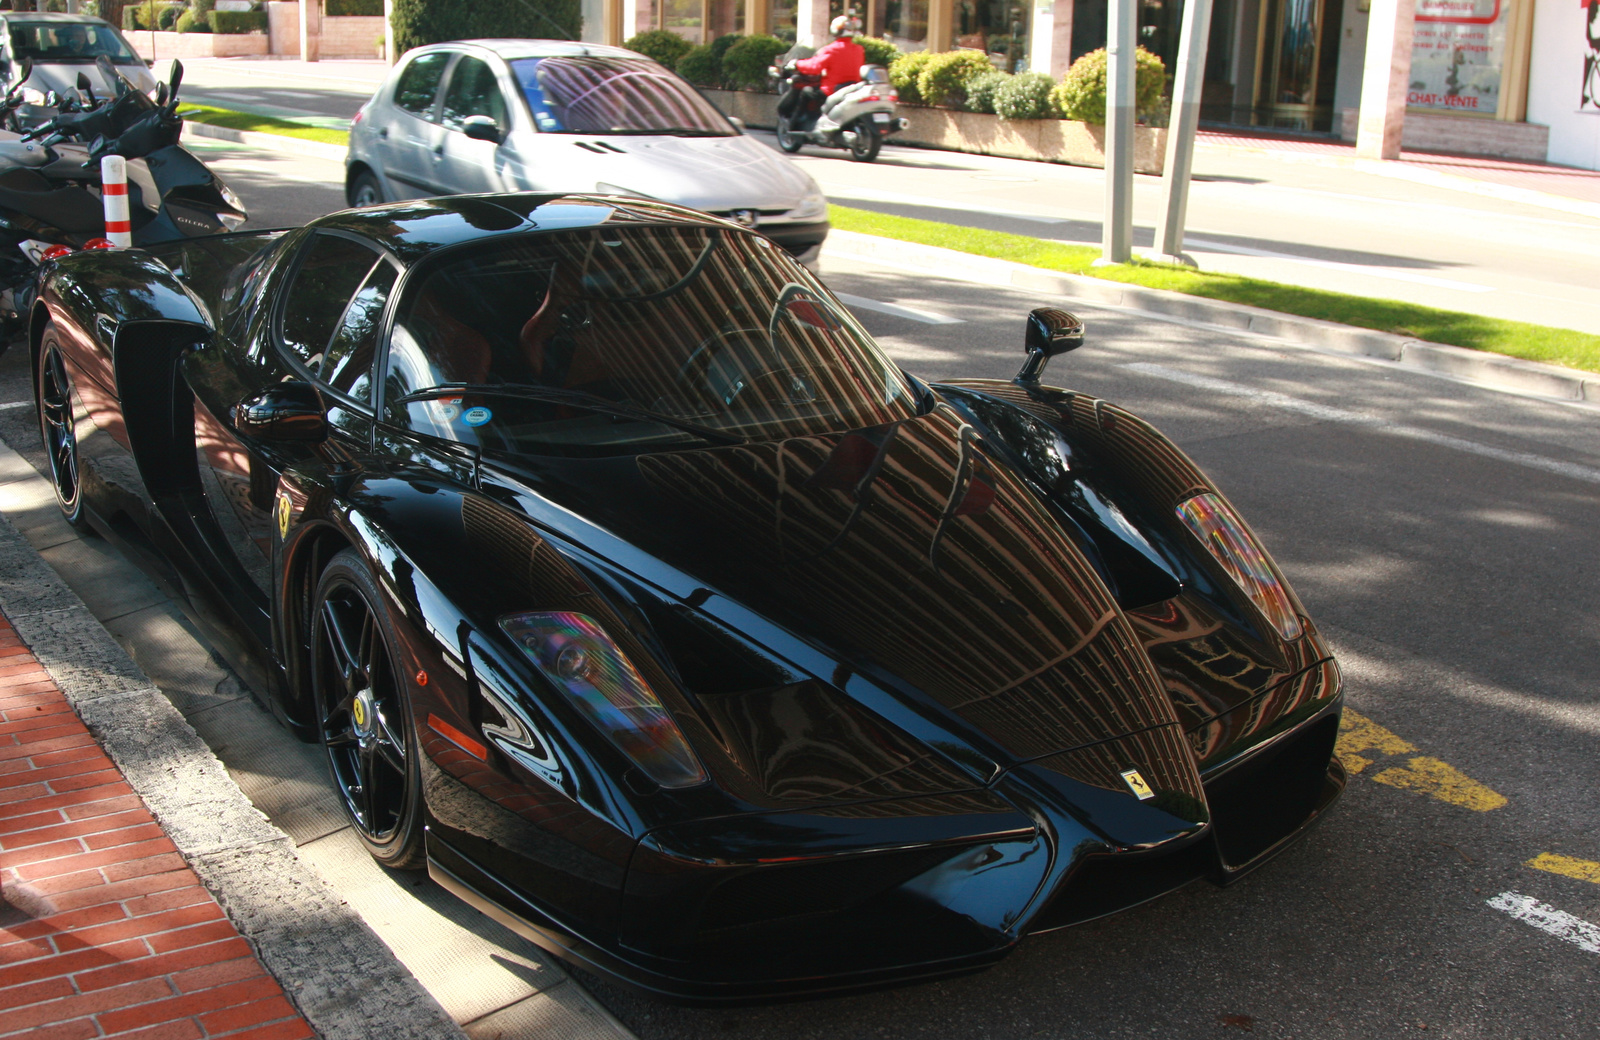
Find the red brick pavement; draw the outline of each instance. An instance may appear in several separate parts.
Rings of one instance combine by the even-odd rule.
[[[5,618],[0,615],[0,896],[0,1037],[57,1040],[118,1036],[151,1040],[304,1040],[315,1036],[191,870]]]

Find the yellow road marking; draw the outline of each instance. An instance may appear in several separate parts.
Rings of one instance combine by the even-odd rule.
[[[1400,789],[1413,790],[1447,803],[1478,811],[1491,811],[1507,804],[1507,799],[1490,788],[1472,779],[1441,760],[1424,756],[1408,758],[1406,765],[1387,768],[1371,778],[1376,782]],[[1350,774],[1359,774],[1373,764],[1374,757],[1410,754],[1419,750],[1416,746],[1362,715],[1347,708],[1344,712],[1335,753]]]
[[[1529,867],[1579,880],[1600,884],[1600,862],[1589,861],[1552,853],[1542,853],[1524,864]]]

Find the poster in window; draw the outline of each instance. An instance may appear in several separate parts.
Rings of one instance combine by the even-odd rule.
[[[1583,79],[1580,107],[1581,112],[1600,113],[1600,0],[1583,0],[1586,11],[1585,24],[1585,44]]]
[[[1416,0],[1408,106],[1433,111],[1494,115],[1498,108],[1511,0]]]

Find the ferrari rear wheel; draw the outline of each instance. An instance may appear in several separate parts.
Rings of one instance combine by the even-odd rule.
[[[67,523],[81,530],[90,529],[83,510],[81,475],[71,379],[56,327],[51,323],[45,327],[42,339],[36,402],[43,444],[49,460],[50,475],[58,505]]]
[[[392,869],[417,869],[425,864],[419,748],[403,675],[396,667],[394,630],[383,606],[384,600],[361,555],[347,548],[334,556],[317,585],[311,627],[311,674],[321,736],[334,782],[353,827],[377,862]]]

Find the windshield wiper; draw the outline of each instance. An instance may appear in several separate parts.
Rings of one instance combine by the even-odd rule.
[[[719,430],[651,410],[615,401],[587,392],[532,384],[482,384],[451,383],[438,385],[400,397],[397,403],[404,404],[420,400],[471,394],[510,397],[574,406],[587,410],[640,421],[653,422],[696,435],[706,440],[727,445],[746,443],[745,439]]]

